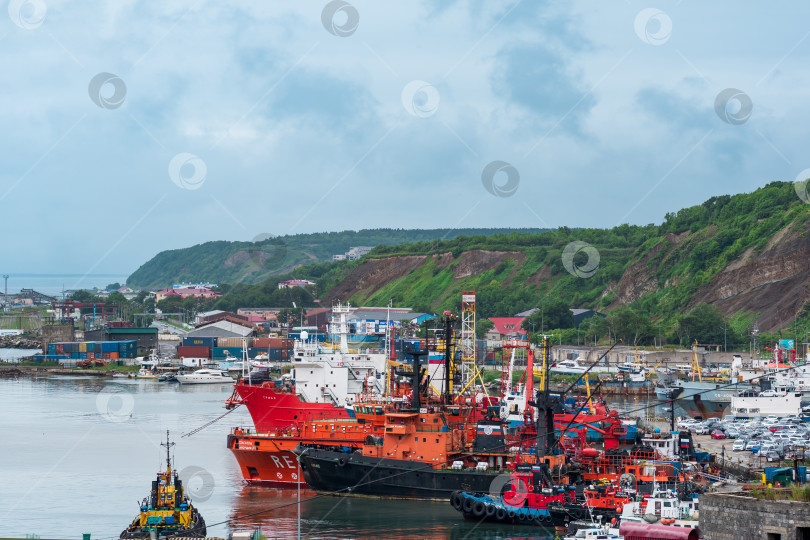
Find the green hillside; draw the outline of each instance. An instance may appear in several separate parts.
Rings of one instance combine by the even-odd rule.
[[[332,255],[344,253],[354,246],[374,246],[449,239],[464,235],[489,235],[511,231],[500,228],[496,229],[380,229],[292,235],[270,238],[255,242],[212,241],[186,248],[161,252],[136,270],[127,280],[127,285],[136,288],[155,289],[170,286],[177,282],[258,283],[271,276],[288,272],[301,265],[332,260]],[[525,233],[537,233],[544,229],[517,229]]]
[[[662,224],[642,226],[623,225],[609,229],[559,229],[536,234],[518,233],[459,237],[435,242],[418,242],[405,245],[380,245],[362,261],[304,266],[293,271],[292,275],[317,281],[315,293],[324,303],[336,300],[349,301],[356,305],[385,305],[389,302],[427,312],[459,311],[461,290],[476,290],[478,317],[510,316],[530,308],[564,303],[566,307],[593,308],[610,314],[605,323],[614,327],[593,329],[598,335],[622,332],[632,341],[649,344],[660,333],[685,343],[696,337],[721,343],[730,336],[740,344],[747,344],[754,319],[763,331],[789,327],[795,335],[810,311],[804,304],[810,295],[810,240],[807,236],[810,207],[798,198],[792,183],[774,182],[749,194],[714,197],[699,205],[668,214]],[[221,304],[238,305],[241,295],[256,290],[244,286],[232,289]],[[592,248],[579,249],[566,265],[563,254],[572,242],[588,243]],[[589,266],[589,253],[598,259],[598,267]],[[261,301],[261,296],[251,294],[252,305]]]

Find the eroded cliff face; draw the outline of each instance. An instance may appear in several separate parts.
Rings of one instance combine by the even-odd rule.
[[[335,301],[346,301],[356,295],[370,296],[389,282],[406,276],[427,261],[428,256],[420,255],[409,255],[367,259],[355,269],[339,283],[329,291],[326,297],[326,306]]]
[[[678,245],[689,233],[685,232],[678,235],[669,232],[663,240],[640,259],[628,268],[616,286],[616,294],[607,309],[609,310],[619,306],[627,305],[637,300],[646,293],[657,291],[659,287],[657,274],[658,268],[649,262],[663,251],[668,252]]]
[[[740,258],[731,263],[708,284],[697,291],[693,303],[704,302],[715,304],[726,314],[744,310],[761,313],[757,324],[762,331],[773,331],[790,323],[810,296],[810,223],[800,225],[790,225],[774,235],[759,255],[748,249]]]
[[[435,263],[441,271],[455,262],[453,269],[453,278],[460,279],[481,273],[494,269],[505,260],[512,259],[519,265],[527,259],[523,253],[515,251],[502,251],[470,250],[460,254],[457,259],[450,253],[427,256],[421,255],[408,255],[379,258],[371,258],[366,260],[327,293],[326,300],[330,303],[337,300],[345,301],[355,296],[370,297],[390,282],[404,277],[428,262]],[[432,298],[424,300],[429,303]]]
[[[690,306],[703,302],[716,305],[727,316],[740,311],[759,312],[758,326],[761,330],[772,331],[785,326],[791,322],[803,305],[810,297],[810,238],[808,234],[809,226],[805,225],[789,225],[774,235],[762,251],[757,254],[753,248],[747,250],[693,295]],[[617,286],[615,296],[607,310],[632,303],[645,294],[670,286],[670,282],[659,284],[657,276],[659,267],[649,262],[663,251],[670,252],[690,234],[686,232],[679,235],[670,234],[646,255],[628,267]],[[667,264],[667,256],[657,258],[663,264]]]
[[[797,225],[793,223],[776,233],[762,250],[749,249],[693,294],[688,307],[704,302],[716,305],[727,315],[742,311],[759,313],[758,325],[762,331],[774,331],[791,323],[810,296],[810,223]],[[441,270],[450,268],[454,280],[461,280],[496,268],[505,261],[514,261],[515,267],[502,287],[514,285],[514,277],[527,259],[527,255],[519,251],[470,250],[455,256],[451,253],[398,256],[366,259],[326,295],[326,301],[370,298],[391,282],[405,277],[425,264],[430,264]],[[641,258],[631,262],[620,279],[607,284],[601,296],[613,294],[613,299],[606,311],[635,302],[646,294],[666,289],[682,280],[692,279],[691,275],[678,275],[662,283],[658,275],[667,275],[662,265],[674,265],[674,259],[691,243],[711,238],[717,232],[712,227],[695,233],[667,234],[663,240]],[[545,264],[529,278],[523,286],[533,288],[538,286],[551,287],[559,277]]]

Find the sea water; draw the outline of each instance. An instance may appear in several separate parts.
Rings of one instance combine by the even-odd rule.
[[[225,445],[230,427],[252,425],[247,411],[241,407],[194,435],[182,436],[228,412],[222,407],[233,388],[229,385],[188,385],[84,376],[50,376],[34,378],[0,379],[0,456],[0,479],[0,537],[81,538],[82,533],[90,533],[92,539],[115,539],[137,514],[139,502],[147,495],[156,473],[165,468],[166,448],[161,446],[170,430],[174,463],[186,480],[186,489],[208,524],[208,536],[227,537],[230,532],[260,529],[270,538],[297,538],[299,490],[244,486],[235,460]],[[300,529],[302,538],[488,538],[554,538],[553,530],[530,526],[468,522],[446,501],[386,500],[318,495],[307,489],[300,490]]]

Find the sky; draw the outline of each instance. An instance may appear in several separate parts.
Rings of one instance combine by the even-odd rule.
[[[809,167],[807,89],[810,85],[810,2],[779,3],[683,0],[663,2],[372,1],[229,2],[208,0],[83,2],[63,0],[11,0],[0,14],[0,211],[4,225],[0,272],[128,274],[162,250],[181,248],[212,240],[252,240],[258,236],[368,228],[529,227],[603,227],[661,222],[666,214],[717,195],[749,192],[774,180],[792,181]]]

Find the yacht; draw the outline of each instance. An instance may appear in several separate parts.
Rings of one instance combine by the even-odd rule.
[[[183,384],[233,384],[234,380],[228,373],[229,372],[223,370],[203,368],[188,374],[178,374],[176,377],[177,381]]]
[[[581,374],[585,372],[588,368],[581,365],[574,359],[560,361],[553,366],[548,370],[552,373],[565,374]]]

